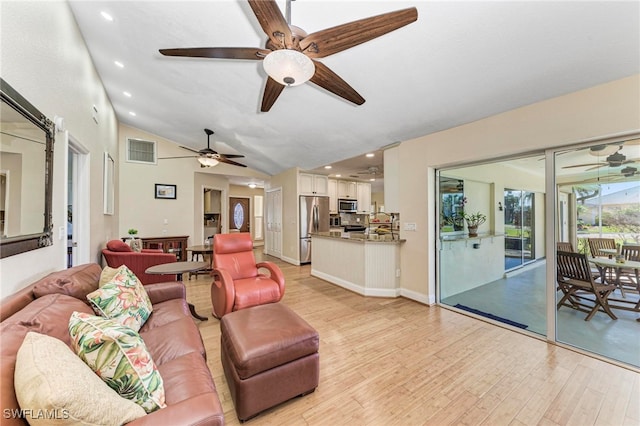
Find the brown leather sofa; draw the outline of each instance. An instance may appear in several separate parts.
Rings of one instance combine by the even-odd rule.
[[[153,305],[153,312],[139,332],[157,367],[163,380],[167,407],[156,411],[134,421],[128,425],[224,425],[224,415],[211,373],[207,366],[205,349],[199,330],[192,319],[187,304],[184,284],[177,282],[165,282],[144,287]],[[85,264],[51,274],[4,299],[0,303],[0,353],[2,361],[0,373],[0,398],[2,411],[19,409],[14,389],[14,375],[16,355],[27,332],[32,331],[58,338],[70,346],[70,338],[68,328],[69,317],[73,311],[95,314],[85,299],[87,294],[97,289],[101,270],[98,264]],[[26,420],[17,418],[2,418],[2,425],[27,425]]]

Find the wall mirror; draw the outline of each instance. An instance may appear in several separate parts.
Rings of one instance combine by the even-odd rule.
[[[0,258],[6,257],[47,246],[52,245],[52,180],[54,129],[53,123],[9,85],[6,81],[0,79],[0,93],[1,97],[0,112]]]
[[[441,232],[455,232],[464,230],[464,221],[463,217],[464,207],[463,203],[464,195],[464,181],[460,179],[450,177],[440,176],[439,183],[439,191],[441,200],[440,225]]]

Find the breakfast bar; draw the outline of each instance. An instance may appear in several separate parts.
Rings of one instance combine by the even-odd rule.
[[[322,279],[365,296],[388,297],[398,297],[400,293],[399,283],[400,271],[400,245],[405,241],[401,239],[382,238],[360,235],[347,238],[340,232],[323,232],[312,234],[312,249],[311,275]]]

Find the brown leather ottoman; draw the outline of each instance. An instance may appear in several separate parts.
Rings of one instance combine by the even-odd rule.
[[[221,329],[221,358],[224,371],[239,420],[244,421],[271,407],[297,396],[301,396],[314,391],[319,382],[319,337],[317,331],[288,307],[280,303],[272,303],[232,312],[223,316],[220,323]]]

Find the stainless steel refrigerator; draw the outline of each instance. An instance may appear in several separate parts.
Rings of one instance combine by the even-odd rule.
[[[318,232],[329,232],[329,197],[323,196],[300,196],[300,215],[299,219],[300,227],[300,264],[311,263],[311,241],[310,234]]]

